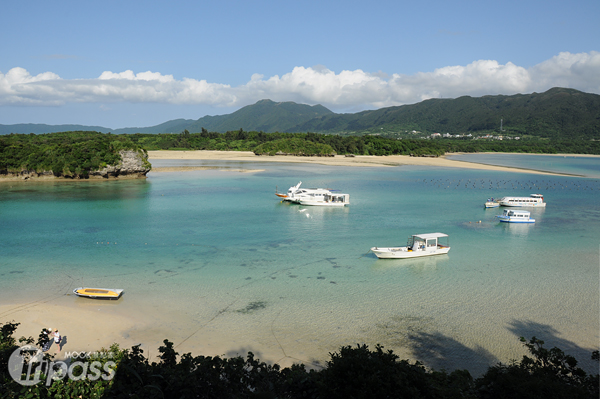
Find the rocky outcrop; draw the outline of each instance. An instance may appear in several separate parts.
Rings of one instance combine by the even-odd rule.
[[[54,175],[52,171],[47,171],[37,172],[33,170],[24,170],[17,172],[10,172],[6,170],[0,170],[0,181],[36,180],[63,179],[75,180],[89,178],[95,179],[124,178],[145,178],[147,173],[151,170],[151,165],[148,160],[148,156],[146,150],[121,150],[119,153],[121,157],[121,161],[115,165],[109,165],[101,170],[95,171],[90,171],[89,176],[83,177],[58,177]]]
[[[10,172],[6,170],[0,170],[0,181],[14,181],[34,179],[37,180],[42,180],[55,179],[54,174],[50,171],[45,171],[38,173],[33,170],[22,170],[18,172]]]
[[[146,175],[151,169],[151,165],[148,161],[148,157],[147,152],[141,150],[137,151],[129,150],[122,150],[118,153],[121,155],[121,162],[116,165],[109,165],[101,170],[90,172],[90,176],[106,178],[127,177],[141,178],[146,176]]]

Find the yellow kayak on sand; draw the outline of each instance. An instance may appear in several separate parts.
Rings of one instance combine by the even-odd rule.
[[[123,289],[103,288],[95,288],[81,287],[73,290],[73,293],[81,297],[85,297],[95,299],[111,299],[115,300],[120,298],[124,290]]]

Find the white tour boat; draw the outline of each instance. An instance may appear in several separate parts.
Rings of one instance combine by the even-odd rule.
[[[528,211],[517,210],[505,209],[502,215],[497,215],[501,222],[512,223],[533,223],[536,221],[530,217],[530,212]]]
[[[310,194],[306,196],[293,201],[302,205],[311,206],[322,206],[337,207],[341,207],[349,205],[349,194],[341,194],[329,193],[322,196],[315,194]]]
[[[504,197],[498,200],[498,201],[501,206],[512,207],[545,207],[546,203],[542,194],[531,194],[530,197]]]
[[[448,235],[441,233],[430,233],[426,234],[419,234],[409,237],[406,247],[374,247],[370,249],[378,258],[387,259],[393,259],[410,258],[446,254],[449,252],[450,248],[448,244]],[[438,241],[441,239],[445,239],[445,245],[443,245]]]
[[[332,194],[331,190],[323,188],[300,188],[302,182],[300,181],[297,185],[289,188],[287,194],[280,193],[276,192],[275,195],[279,197],[284,201],[293,202],[299,203],[299,200],[304,199],[313,199],[322,200],[326,194]]]

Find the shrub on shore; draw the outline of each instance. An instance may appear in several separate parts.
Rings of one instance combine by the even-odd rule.
[[[530,341],[520,338],[533,357],[524,356],[522,360],[508,365],[500,364],[490,367],[486,373],[474,380],[467,370],[444,371],[429,370],[419,362],[413,364],[378,345],[371,351],[366,345],[346,346],[330,354],[331,358],[322,370],[307,370],[304,365],[298,364],[283,369],[277,364],[270,365],[255,358],[250,351],[246,357],[192,356],[188,353],[180,356],[167,339],[159,349],[159,362],[150,362],[138,345],[123,351],[115,344],[110,349],[116,368],[114,378],[91,381],[87,379],[72,380],[67,378],[55,381],[47,386],[44,380],[32,386],[23,386],[12,379],[8,372],[8,361],[12,353],[25,343],[33,344],[33,338],[14,339],[13,335],[19,323],[9,322],[0,326],[0,398],[102,398],[345,398],[452,398],[481,399],[495,398],[586,399],[599,397],[598,374],[591,375],[577,367],[577,361],[558,348],[546,349],[543,341],[533,337]],[[85,363],[98,359],[87,358],[77,367],[86,368]],[[591,357],[598,359],[597,350]]]

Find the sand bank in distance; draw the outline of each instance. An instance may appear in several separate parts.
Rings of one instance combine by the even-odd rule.
[[[178,160],[222,160],[237,161],[302,163],[341,166],[364,167],[389,167],[407,165],[428,166],[446,168],[457,168],[498,171],[527,173],[547,175],[572,175],[520,168],[489,165],[448,159],[444,156],[438,157],[414,157],[401,155],[381,156],[364,156],[360,155],[349,157],[342,155],[338,155],[331,157],[308,157],[275,155],[277,156],[258,156],[248,151],[183,151],[161,150],[159,151],[148,151],[150,161],[163,159]],[[172,171],[165,168],[152,168],[153,172]]]

